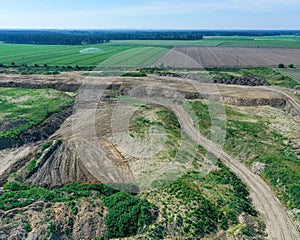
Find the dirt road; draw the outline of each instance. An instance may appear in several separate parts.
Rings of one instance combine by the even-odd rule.
[[[249,169],[236,159],[230,156],[217,145],[200,135],[199,131],[194,127],[192,119],[184,108],[178,105],[169,105],[169,106],[177,116],[184,130],[192,139],[194,141],[205,148],[210,152],[220,158],[220,160],[244,182],[250,189],[250,195],[258,211],[261,212],[266,221],[268,233],[269,233],[269,239],[288,240],[296,240],[300,239],[299,234],[296,229],[296,228],[288,216],[286,211],[278,199],[274,195],[269,186],[258,176],[252,173]]]

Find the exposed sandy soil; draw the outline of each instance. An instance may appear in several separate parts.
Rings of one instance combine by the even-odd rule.
[[[72,150],[77,152],[76,157],[92,177],[103,182],[110,182],[119,183],[134,182],[137,173],[131,171],[130,162],[135,162],[134,158],[130,159],[110,137],[111,133],[111,122],[105,121],[111,118],[111,106],[99,105],[100,99],[106,97],[106,89],[114,86],[124,94],[129,93],[144,102],[160,104],[172,110],[177,116],[182,128],[194,142],[201,145],[216,156],[248,186],[254,203],[257,209],[262,215],[266,223],[270,239],[279,239],[292,240],[299,239],[299,234],[290,219],[286,211],[267,184],[258,176],[254,174],[240,162],[223,151],[218,145],[203,137],[195,127],[192,119],[188,112],[184,109],[182,103],[186,98],[193,99],[204,98],[222,100],[229,104],[248,106],[267,105],[287,110],[292,115],[300,115],[300,106],[299,101],[283,91],[269,87],[255,87],[203,84],[195,82],[191,83],[185,79],[164,77],[128,78],[101,78],[89,77],[85,78],[77,76],[72,79],[66,75],[60,75],[57,79],[44,77],[39,79],[38,75],[24,81],[20,76],[9,77],[0,76],[0,86],[7,84],[30,87],[47,86],[58,87],[67,91],[73,89],[75,83],[79,87],[83,82],[87,88],[78,104],[74,106],[74,114],[64,122],[61,128],[52,138],[57,139],[62,139]],[[28,155],[29,148],[19,149],[20,152],[1,152],[0,156],[1,168],[0,173],[8,170],[10,161],[17,161],[18,156],[24,156]],[[59,161],[53,160],[57,169],[48,175],[60,170]],[[74,155],[69,152],[59,154],[64,158]],[[44,175],[51,169],[44,168]],[[99,106],[103,106],[98,112]]]

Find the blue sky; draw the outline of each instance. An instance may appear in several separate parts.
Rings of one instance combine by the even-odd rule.
[[[113,28],[122,29],[300,29],[300,0],[211,0],[207,1],[201,0],[187,0],[183,1],[175,0],[155,0],[151,1],[139,0],[72,0],[74,1],[60,0],[45,1],[37,0],[0,0],[0,28],[66,28],[77,29],[81,28],[104,29],[109,29]]]

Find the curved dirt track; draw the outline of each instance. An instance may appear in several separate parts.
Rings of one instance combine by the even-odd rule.
[[[162,101],[156,101],[169,108],[176,114],[181,125],[184,131],[190,136],[193,141],[207,149],[210,152],[215,155],[233,172],[249,187],[251,197],[255,205],[257,210],[261,213],[265,220],[269,236],[269,239],[284,240],[300,240],[299,234],[289,217],[284,207],[276,197],[268,185],[258,176],[252,173],[249,169],[236,159],[232,157],[222,150],[221,147],[209,140],[203,137],[194,126],[192,118],[182,105],[176,104],[170,101],[164,101],[165,99],[160,100]],[[276,92],[285,97],[286,101],[291,105],[292,111],[299,115],[300,115],[300,106],[299,101],[287,94],[283,91],[268,87],[260,87],[260,89],[267,89]],[[109,169],[112,174],[111,178],[113,179],[117,176],[123,175],[118,172],[112,172],[111,166],[110,162],[107,167],[104,160],[103,163],[102,169]],[[91,115],[86,114],[85,117],[80,123],[93,126],[94,123],[88,124],[92,119],[87,118]],[[97,166],[93,165],[92,161],[89,169],[93,169],[93,174],[98,175]],[[97,82],[99,84],[109,83],[110,79],[105,81]],[[85,133],[87,134],[86,138],[90,139],[89,130]],[[94,159],[94,157],[90,155],[90,159]],[[183,79],[181,83],[185,83]],[[97,92],[98,95],[101,88]]]
[[[300,239],[298,231],[288,216],[286,211],[278,199],[274,195],[270,188],[261,178],[250,171],[249,169],[236,159],[230,156],[217,145],[202,136],[199,132],[193,125],[192,119],[184,108],[178,105],[169,105],[169,106],[177,116],[183,129],[192,139],[194,141],[205,148],[210,152],[215,155],[233,172],[250,188],[251,197],[258,211],[261,212],[266,221],[268,233],[269,233],[269,239],[288,240],[296,240]]]
[[[269,239],[288,240],[299,240],[299,234],[295,226],[289,217],[285,208],[276,197],[268,185],[258,176],[251,172],[245,165],[229,155],[221,149],[221,147],[209,140],[203,137],[195,127],[192,118],[184,108],[182,104],[176,104],[172,101],[164,99],[154,99],[149,96],[142,95],[141,101],[150,102],[154,101],[172,110],[177,116],[182,128],[190,137],[194,142],[202,146],[217,157],[234,173],[249,187],[251,197],[256,208],[262,215],[266,222]],[[261,87],[259,88],[273,91],[284,97],[295,113],[300,113],[300,108],[299,103],[283,91],[274,89],[267,87]],[[94,171],[96,166],[91,167]],[[149,92],[151,96],[151,91],[149,91]]]
[[[300,238],[299,233],[289,217],[285,208],[274,194],[269,186],[264,181],[261,177],[251,172],[245,165],[222,150],[220,146],[202,136],[195,127],[191,116],[185,109],[182,104],[176,104],[172,101],[160,98],[156,98],[155,101],[172,110],[176,115],[180,123],[182,128],[196,144],[203,146],[207,151],[213,154],[217,157],[234,173],[247,185],[250,191],[250,195],[256,208],[262,215],[266,222],[269,239],[284,240],[299,240]],[[290,108],[294,114],[300,114],[300,105],[297,100],[288,94],[281,90],[277,90],[272,88],[262,87],[276,92],[284,97]],[[146,97],[140,99],[148,103],[153,102],[153,99]]]

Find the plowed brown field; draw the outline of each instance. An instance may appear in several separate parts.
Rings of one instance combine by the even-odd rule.
[[[287,65],[292,63],[296,66],[300,66],[300,49],[275,49],[270,48],[266,49],[260,48],[226,48],[204,47],[175,47],[164,55],[160,59],[156,61],[155,65],[160,65],[162,62],[164,65],[171,66],[192,68],[211,67],[257,67],[261,66],[268,67],[276,67],[280,63]]]

